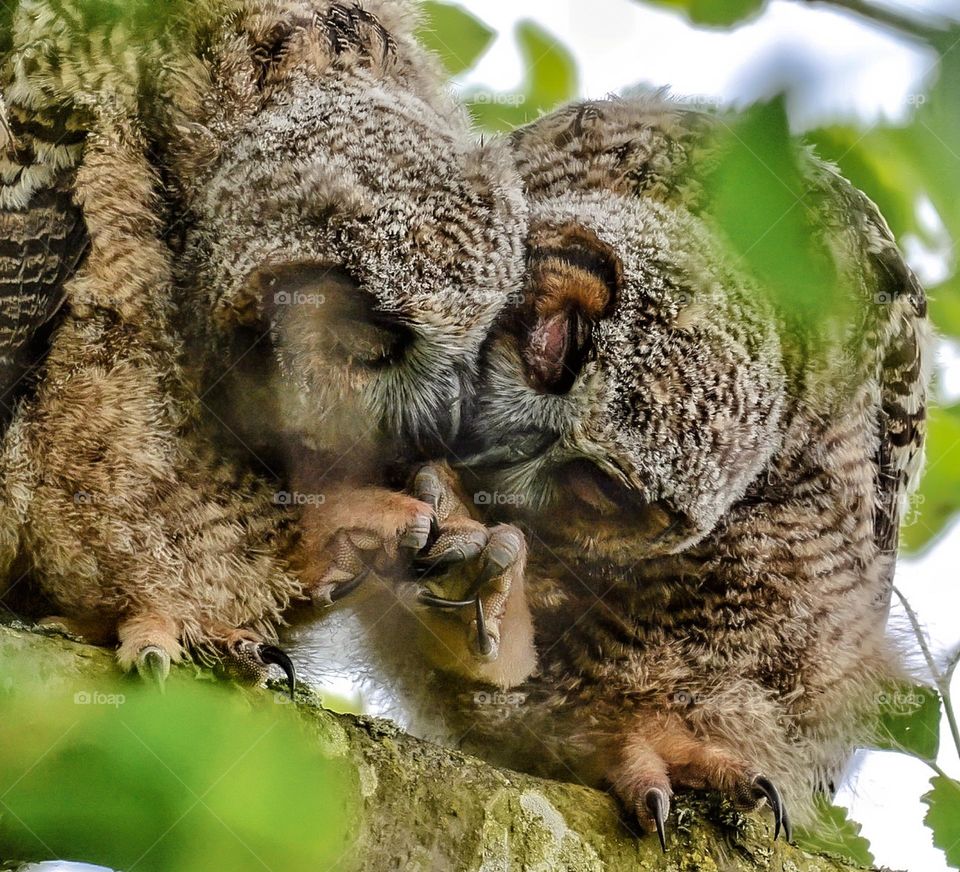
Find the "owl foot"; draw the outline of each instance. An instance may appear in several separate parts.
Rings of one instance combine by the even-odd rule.
[[[507,524],[489,527],[472,517],[466,496],[462,493],[457,476],[444,464],[429,464],[418,471],[412,486],[412,497],[434,507],[435,522],[425,546],[411,551],[412,573],[419,580],[418,602],[428,608],[417,614],[424,630],[425,652],[437,668],[503,688],[513,686],[528,677],[536,665],[532,623],[524,589],[526,542],[520,530]]]
[[[790,821],[781,793],[770,779],[748,766],[733,753],[694,734],[686,725],[674,719],[650,717],[637,722],[638,730],[620,743],[616,764],[608,776],[613,790],[634,814],[645,830],[657,832],[661,845],[665,849],[665,821],[669,813],[671,795],[676,788],[712,789],[728,797],[740,808],[752,809],[765,802],[774,815],[774,841],[783,832],[788,843],[792,837]]]
[[[483,660],[495,660],[500,652],[501,626],[514,578],[523,572],[525,557],[525,540],[519,529],[508,524],[487,528],[478,522],[463,518],[455,518],[447,525],[441,525],[441,535],[430,549],[416,558],[415,565],[425,585],[418,595],[420,604],[444,610],[454,610],[470,616],[468,627],[468,646],[473,655]]]
[[[147,683],[155,686],[162,692],[172,664],[182,659],[184,653],[180,643],[181,628],[177,622],[164,614],[149,611],[136,614],[121,621],[116,629],[119,642],[117,658],[121,668],[128,672],[134,670]]]
[[[266,642],[249,630],[235,630],[221,643],[225,656],[225,668],[231,676],[246,683],[261,684],[269,677],[271,666],[278,666],[285,676],[291,700],[294,699],[297,682],[295,668],[291,659],[282,649]]]
[[[434,504],[390,491],[369,488],[336,498],[334,505],[318,509],[314,518],[304,516],[304,526],[309,537],[314,526],[325,540],[318,558],[311,561],[316,570],[316,581],[304,578],[314,605],[326,606],[339,601],[362,585],[371,573],[391,576],[405,568],[411,552],[415,553],[426,546],[436,526]],[[332,530],[332,534],[326,536],[323,530]]]

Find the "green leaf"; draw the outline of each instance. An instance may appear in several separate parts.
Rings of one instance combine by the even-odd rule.
[[[576,97],[579,88],[576,64],[570,52],[553,37],[532,21],[523,21],[516,27],[516,36],[524,64],[525,78],[520,87],[514,92],[494,92],[476,91],[466,95],[466,102],[477,124],[487,129],[500,131],[512,129],[537,117]]]
[[[727,27],[756,16],[765,7],[765,0],[647,0],[657,5],[680,11],[693,23],[710,27]]]
[[[496,34],[492,29],[461,7],[432,0],[427,0],[422,5],[424,19],[417,31],[417,38],[424,46],[438,55],[449,76],[457,76],[473,67],[489,46]]]
[[[794,833],[796,846],[810,853],[824,853],[836,855],[849,861],[860,867],[871,867],[874,862],[869,841],[860,836],[861,826],[848,818],[846,809],[830,804],[825,800],[817,800],[816,819],[809,828],[797,828]]]
[[[721,123],[715,149],[716,159],[703,180],[708,210],[728,237],[734,250],[762,285],[769,289],[793,328],[814,340],[828,331],[820,327],[833,319],[839,323],[850,315],[849,294],[839,287],[839,280],[833,258],[824,241],[825,230],[800,162],[804,159],[790,133],[782,97],[768,103],[755,105],[742,114]]]
[[[939,747],[941,708],[941,701],[938,693],[929,687],[893,686],[879,696],[881,741],[877,745],[882,750],[892,750],[905,752],[926,761],[936,760]]]
[[[13,693],[1,694],[4,718],[0,719],[0,857],[34,860],[68,857],[117,869],[135,868],[141,872],[205,872],[209,870],[330,869],[348,845],[358,805],[354,776],[343,763],[325,757],[315,734],[280,694],[243,692],[228,687],[170,678],[165,696],[128,680],[70,686],[71,678],[63,676],[63,690],[43,696],[29,696],[31,665],[5,659],[3,669]]]
[[[908,150],[904,153],[904,130],[879,127],[867,132],[849,126],[833,126],[812,131],[806,138],[813,144],[818,155],[838,165],[842,175],[863,191],[876,203],[898,240],[908,233],[920,233],[916,218],[917,202],[925,190],[925,181],[922,173],[913,164],[913,159]]]
[[[960,869],[960,782],[938,774],[931,779],[932,790],[924,795],[921,799],[929,807],[923,822],[932,830],[934,845],[944,851],[948,863],[952,868]]]
[[[938,331],[956,338],[960,338],[960,275],[955,274],[940,285],[927,289],[930,316]]]
[[[901,531],[902,547],[909,552],[915,552],[929,545],[960,510],[960,451],[956,450],[960,442],[960,404],[949,407],[931,407],[928,412],[926,452],[927,461],[925,472],[917,491],[911,498],[911,510]]]

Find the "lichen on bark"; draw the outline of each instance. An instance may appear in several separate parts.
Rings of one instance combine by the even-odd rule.
[[[721,799],[708,795],[678,796],[670,820],[670,843],[665,856],[655,838],[635,835],[608,794],[578,785],[545,780],[492,767],[475,758],[408,736],[390,722],[363,716],[336,714],[323,707],[318,696],[306,689],[298,694],[297,707],[308,728],[307,736],[329,757],[345,761],[353,774],[356,805],[364,810],[351,823],[341,868],[377,872],[389,870],[461,870],[465,872],[614,872],[621,870],[670,870],[674,872],[733,872],[740,870],[781,870],[785,872],[838,872],[855,868],[836,858],[812,856],[781,841],[773,843],[771,823],[762,811],[742,815]],[[17,680],[55,691],[79,678],[102,679],[116,671],[110,652],[59,636],[36,633],[21,625],[0,626],[0,699],[11,679],[3,664],[18,661]],[[304,835],[309,838],[309,822],[304,822]],[[191,680],[186,674],[173,680]]]

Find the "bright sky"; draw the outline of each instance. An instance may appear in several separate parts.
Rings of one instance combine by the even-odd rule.
[[[522,66],[512,35],[516,22],[529,17],[570,47],[580,66],[581,96],[600,97],[638,83],[669,87],[676,93],[742,102],[792,86],[791,118],[797,130],[834,118],[859,118],[865,125],[883,119],[903,119],[935,69],[931,53],[839,12],[785,0],[774,0],[762,17],[732,33],[693,29],[680,16],[627,0],[460,0],[461,4],[498,31],[497,41],[463,83],[508,91],[522,80]],[[930,771],[921,763],[893,754],[868,753],[860,754],[838,798],[861,824],[879,863],[910,872],[940,872],[947,869],[942,854],[933,847],[922,819],[925,810],[918,798],[927,790]],[[901,563],[897,581],[929,630],[936,651],[944,652],[960,644],[960,588],[955,582],[960,543],[960,523],[922,560]],[[950,347],[939,350],[945,385],[952,399],[960,395],[960,352]],[[911,243],[905,246],[918,272],[933,279],[943,268],[942,258]],[[912,0],[910,6],[960,17],[960,0]],[[943,733],[940,766],[960,777],[960,765],[947,732]],[[906,629],[905,617],[894,615],[893,625]],[[960,699],[960,678],[953,691]]]

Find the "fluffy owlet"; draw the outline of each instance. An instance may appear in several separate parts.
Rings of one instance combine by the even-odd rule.
[[[779,828],[809,812],[816,791],[828,788],[856,743],[867,736],[878,689],[899,671],[885,631],[902,505],[922,462],[928,324],[924,295],[873,204],[824,163],[802,155],[805,195],[853,314],[844,322],[799,323],[794,311],[739,264],[696,184],[698,161],[710,161],[711,119],[656,97],[572,105],[516,132],[512,142],[531,208],[525,301],[502,314],[487,345],[465,470],[470,490],[491,494],[492,515],[517,521],[530,537],[525,589],[533,614],[539,670],[515,688],[513,705],[494,706],[450,679],[444,715],[459,724],[465,746],[508,765],[610,786],[642,824],[662,832],[674,789],[708,787],[748,804],[766,797]]]
[[[361,578],[368,562],[392,562],[402,542],[414,553],[430,536],[432,504],[394,491],[412,457],[430,457],[457,432],[481,340],[521,274],[525,207],[511,162],[496,148],[476,148],[463,111],[445,94],[437,65],[411,36],[416,17],[405,2],[211,0],[144,12],[138,4],[24,1],[13,12],[13,46],[4,66],[4,91],[14,137],[67,116],[79,142],[64,158],[91,245],[74,272],[65,263],[50,284],[63,287],[66,304],[34,395],[23,400],[7,433],[1,461],[0,565],[13,588],[21,577],[38,589],[58,623],[119,646],[120,664],[160,674],[186,650],[224,657],[245,672],[261,673],[268,661],[290,664],[270,643],[291,602],[329,599],[337,587]]]

